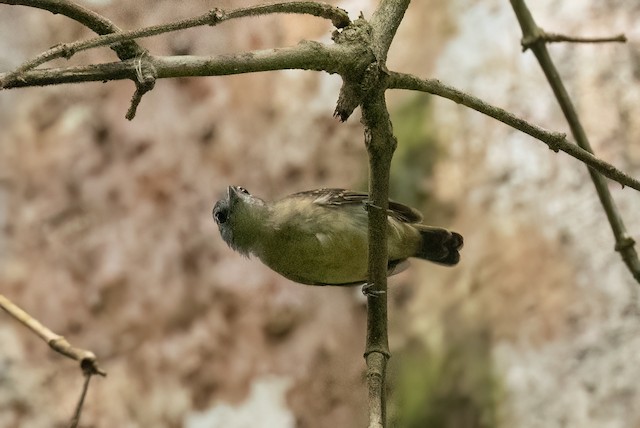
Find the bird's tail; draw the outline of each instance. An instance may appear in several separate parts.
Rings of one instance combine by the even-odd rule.
[[[423,225],[414,225],[419,231],[422,238],[422,243],[414,256],[437,263],[450,266],[456,265],[460,259],[459,251],[463,246],[463,237],[459,234],[446,229]]]

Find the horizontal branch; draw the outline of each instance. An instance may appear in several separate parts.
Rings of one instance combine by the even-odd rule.
[[[640,181],[629,176],[613,166],[574,144],[568,141],[565,134],[551,132],[532,124],[514,115],[503,109],[489,104],[475,97],[442,83],[436,79],[420,79],[415,76],[401,73],[391,72],[389,78],[387,87],[391,89],[404,89],[420,91],[443,97],[471,108],[502,122],[543,142],[553,151],[562,151],[583,162],[590,168],[624,186],[628,186],[640,191]]]
[[[175,56],[157,57],[149,56],[145,58],[154,68],[158,79],[164,78],[198,76],[216,76],[285,69],[294,69],[323,71],[342,74],[342,69],[353,52],[346,48],[336,45],[327,46],[316,42],[306,41],[292,47],[254,51],[235,54],[206,57],[200,56]],[[9,73],[0,74],[0,87],[6,89],[22,87],[51,85],[58,84],[131,79],[136,81],[138,61],[132,59],[126,61],[62,68],[49,68],[32,70],[22,73],[11,81],[6,79]]]
[[[547,43],[561,42],[580,43],[609,43],[613,42],[622,43],[626,43],[628,38],[623,34],[607,37],[580,37],[564,35],[563,34],[546,32],[539,28],[538,28],[534,35],[530,37],[523,37],[521,44],[525,50],[531,47],[531,45],[540,41]]]
[[[262,5],[244,8],[228,12],[225,17],[226,20],[236,18],[269,14],[278,13],[307,14],[331,20],[333,25],[337,28],[343,28],[349,25],[351,21],[346,11],[342,9],[328,4],[311,1],[299,1],[297,2],[288,2]]]
[[[226,12],[219,9],[214,9],[202,15],[165,24],[158,25],[127,31],[120,31],[86,40],[70,43],[60,44],[27,61],[6,76],[6,80],[11,80],[24,72],[54,59],[63,57],[69,59],[78,52],[102,46],[111,46],[115,44],[140,38],[149,37],[165,33],[178,31],[199,26],[214,26],[231,19],[277,13],[291,13],[306,14],[331,19],[336,28],[342,28],[350,24],[350,19],[344,10],[325,4],[310,2],[291,2],[287,3],[279,3],[242,8]]]

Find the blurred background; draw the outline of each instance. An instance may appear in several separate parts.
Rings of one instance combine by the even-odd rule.
[[[242,185],[265,200],[316,187],[366,188],[367,162],[358,110],[344,125],[332,117],[341,79],[315,72],[285,71],[237,76],[162,80],[145,96],[132,123],[124,119],[134,87],[130,81],[9,90],[0,92],[0,292],[77,346],[95,351],[109,377],[93,379],[81,421],[84,427],[304,428],[365,426],[367,418],[364,359],[366,306],[358,288],[309,287],[295,284],[226,248],[211,217],[211,208],[229,184]],[[640,322],[633,298],[636,285],[614,249],[614,239],[584,165],[470,109],[424,94],[389,92],[388,99],[399,144],[392,172],[392,198],[419,207],[428,223],[452,228],[466,237],[461,264],[450,269],[418,261],[389,282],[390,323],[389,414],[393,427],[640,427]],[[553,131],[569,131],[532,53],[521,54],[519,25],[507,1],[431,0],[412,2],[390,51],[388,68],[442,80]],[[591,0],[582,2],[529,1],[536,21],[548,31],[595,36],[627,33],[628,44],[578,45],[555,44],[549,47],[598,156],[640,178],[640,7],[636,2]],[[0,314],[0,427],[66,427],[83,382],[76,364],[53,353],[35,336],[5,314]],[[301,38],[329,42],[332,29],[324,20],[301,16],[273,16],[240,20],[139,41],[157,55],[212,55],[296,44]],[[0,71],[7,71],[57,43],[92,37],[91,33],[65,17],[23,7],[0,5]],[[83,2],[127,30],[196,15],[214,7],[233,8],[257,3],[246,1],[158,1],[89,0]],[[640,194],[609,183],[632,237],[640,239]],[[356,18],[361,11],[369,19],[377,2],[370,0],[331,1]],[[114,53],[105,48],[73,57],[72,64],[115,60]]]

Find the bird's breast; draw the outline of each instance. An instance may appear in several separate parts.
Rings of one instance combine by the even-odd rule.
[[[367,263],[368,254],[366,221],[364,226],[360,219],[341,213],[336,209],[315,210],[314,215],[308,216],[300,214],[270,228],[269,237],[265,240],[266,246],[256,255],[269,267],[286,277],[295,281],[308,284],[337,284],[364,281],[367,275]]]

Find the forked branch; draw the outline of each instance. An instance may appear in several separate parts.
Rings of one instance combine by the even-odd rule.
[[[536,57],[549,83],[573,134],[574,138],[579,146],[586,151],[592,154],[593,150],[573,104],[547,49],[544,38],[537,37],[545,32],[536,23],[524,0],[510,0],[523,34],[523,46],[530,48]],[[610,224],[615,240],[615,250],[618,251],[636,281],[640,284],[640,261],[634,246],[635,242],[628,234],[622,218],[603,177],[598,169],[590,168],[589,172],[604,210]],[[635,288],[631,295],[636,296]],[[635,184],[631,187],[637,188]]]
[[[307,14],[330,19],[336,28],[343,28],[350,24],[349,17],[344,10],[329,5],[311,2],[292,2],[288,3],[279,3],[242,8],[226,12],[220,9],[214,9],[204,14],[191,18],[165,24],[152,26],[128,31],[122,31],[113,26],[114,32],[87,40],[57,45],[34,58],[25,62],[3,78],[8,81],[13,79],[20,74],[54,59],[63,57],[68,59],[77,53],[86,50],[103,46],[111,46],[124,42],[130,42],[136,39],[154,36],[200,26],[214,26],[233,19],[277,13],[290,13]]]
[[[0,307],[12,317],[24,325],[41,338],[56,352],[79,363],[85,379],[81,393],[69,426],[73,428],[77,427],[79,422],[81,412],[88,388],[89,382],[92,376],[97,375],[106,376],[106,372],[101,369],[98,365],[97,358],[93,352],[79,348],[74,347],[63,337],[53,332],[7,298],[0,294]]]

